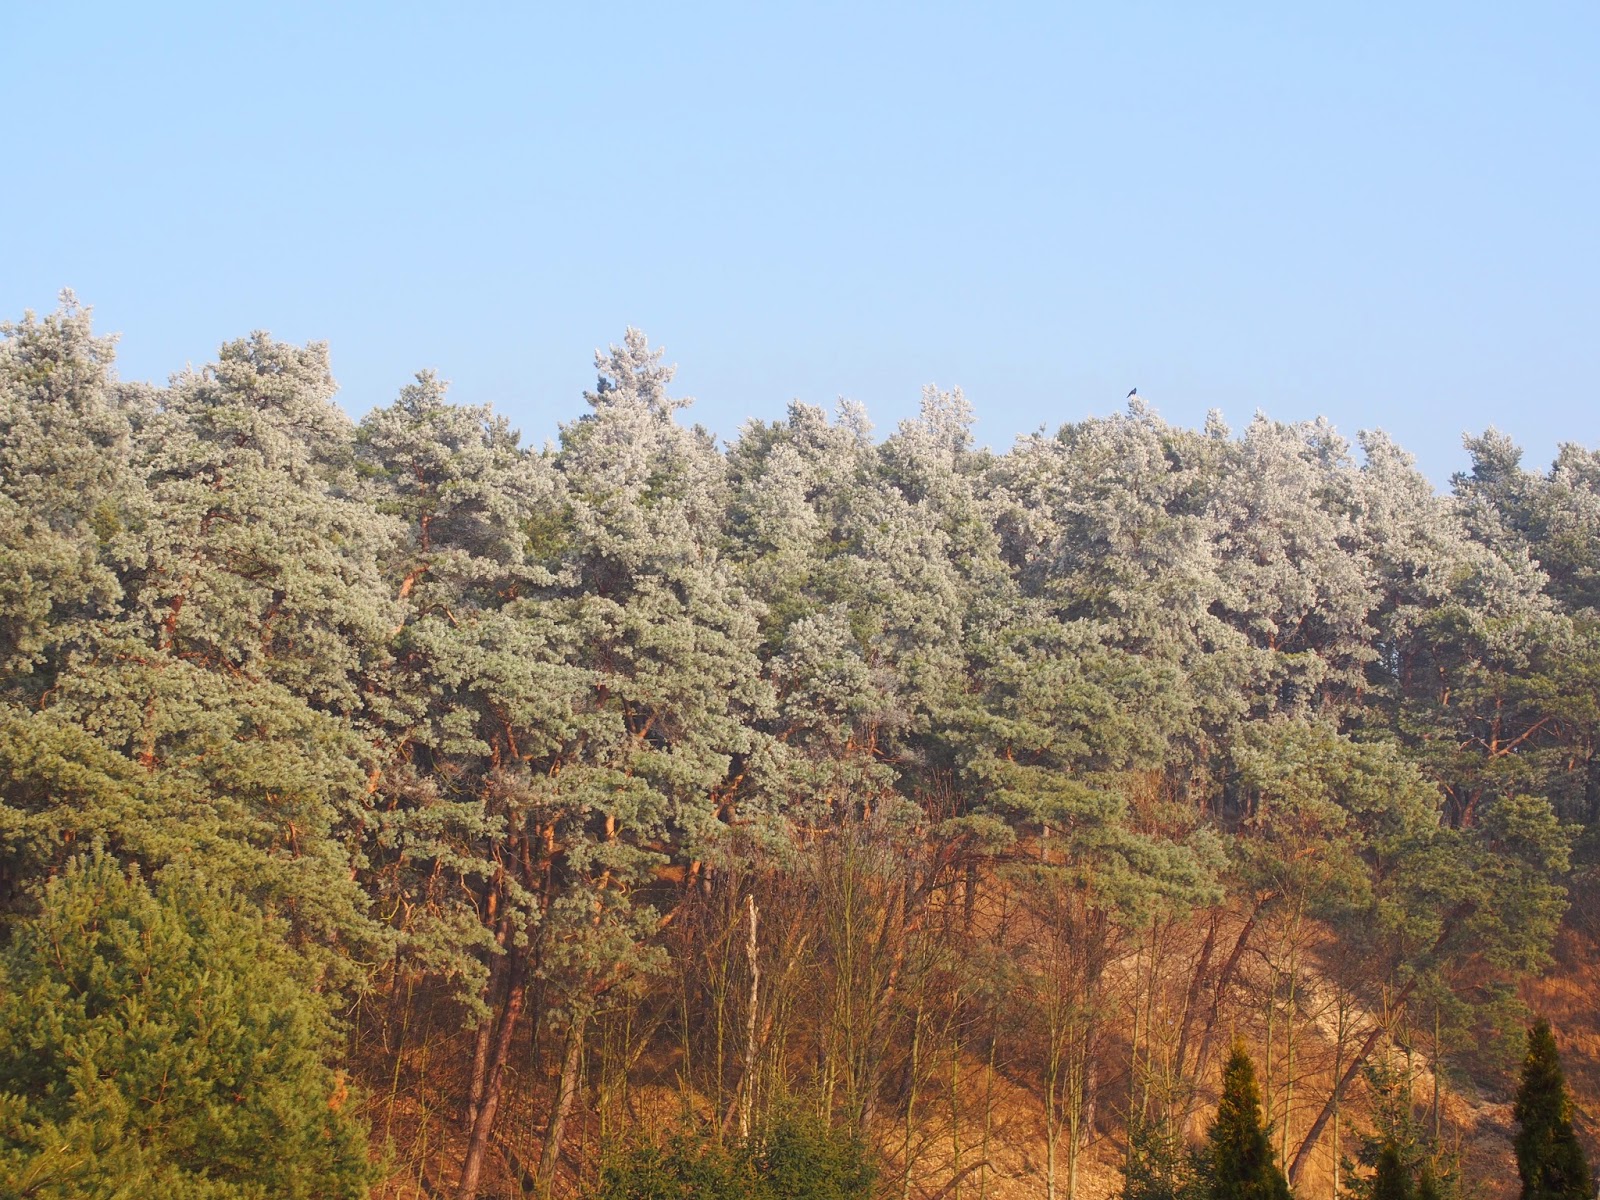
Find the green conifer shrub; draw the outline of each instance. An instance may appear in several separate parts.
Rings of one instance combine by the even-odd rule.
[[[1223,1090],[1216,1118],[1210,1130],[1206,1154],[1211,1200],[1288,1200],[1290,1193],[1284,1176],[1275,1163],[1267,1130],[1262,1118],[1259,1091],[1251,1061],[1242,1044],[1236,1041],[1224,1072]]]
[[[1586,1200],[1594,1194],[1589,1165],[1573,1130],[1571,1101],[1565,1083],[1550,1023],[1541,1017],[1528,1032],[1527,1052],[1513,1112],[1519,1126],[1514,1145],[1524,1200]]]
[[[37,891],[38,913],[16,924],[0,959],[0,1195],[141,1200],[359,1200],[372,1184],[364,1127],[355,1117],[343,1076],[325,1063],[331,1032],[326,1002],[303,979],[303,968],[264,917],[182,867],[167,868],[152,885],[104,855],[72,860],[58,877]]]
[[[1204,1191],[1199,1178],[1193,1153],[1180,1134],[1171,1124],[1145,1120],[1132,1113],[1128,1125],[1128,1146],[1123,1168],[1123,1185],[1119,1200],[1204,1200]]]
[[[664,1145],[642,1145],[615,1156],[604,1166],[595,1200],[745,1200],[755,1195],[758,1182],[750,1170],[749,1157],[730,1152],[706,1137],[679,1136],[667,1140]]]
[[[818,1118],[794,1113],[775,1120],[756,1153],[757,1172],[767,1183],[770,1197],[776,1200],[865,1200],[872,1195],[877,1174],[868,1158],[866,1145],[860,1138],[833,1130]]]
[[[877,1177],[861,1140],[834,1130],[815,1117],[789,1113],[775,1120],[760,1139],[726,1148],[706,1136],[670,1138],[663,1146],[642,1145],[615,1156],[604,1168],[595,1200],[869,1200]]]
[[[1398,1148],[1391,1142],[1383,1146],[1378,1157],[1370,1195],[1372,1200],[1414,1200],[1410,1177]]]

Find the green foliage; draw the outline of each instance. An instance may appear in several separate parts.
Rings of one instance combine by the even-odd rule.
[[[872,1195],[877,1174],[859,1137],[835,1131],[815,1117],[792,1113],[776,1120],[767,1132],[756,1154],[757,1172],[768,1182],[774,1200],[781,1197],[796,1200],[865,1200]]]
[[[1274,1159],[1268,1128],[1264,1125],[1254,1067],[1242,1044],[1236,1041],[1224,1071],[1222,1093],[1217,1114],[1209,1132],[1205,1160],[1209,1200],[1288,1200],[1288,1184]]]
[[[1526,1055],[1513,1112],[1519,1127],[1514,1142],[1523,1200],[1585,1200],[1593,1194],[1591,1170],[1572,1125],[1572,1108],[1550,1023],[1542,1018],[1528,1030]]]
[[[1382,1148],[1377,1158],[1374,1176],[1368,1194],[1370,1200],[1413,1200],[1410,1173],[1397,1147],[1388,1142]]]
[[[1248,1071],[1233,1062],[1213,1147],[1196,1165],[1170,1131],[1246,982],[1240,967],[1290,930],[1333,970],[1355,1013],[1436,1010],[1436,1041],[1463,1048],[1515,1015],[1517,976],[1542,967],[1568,898],[1576,823],[1600,820],[1600,455],[1571,446],[1541,475],[1500,435],[1470,439],[1473,468],[1443,497],[1383,435],[1363,435],[1360,466],[1325,422],[1175,429],[1140,404],[990,453],[977,447],[961,392],[927,388],[919,414],[879,440],[857,405],[749,424],[730,447],[683,423],[671,368],[636,329],[599,356],[588,411],[537,450],[487,408],[455,405],[428,372],[355,428],[336,405],[327,348],[250,335],[161,388],[117,383],[111,347],[69,295],[56,313],[0,327],[0,913],[30,912],[38,886],[92,846],[162,882],[159,903],[220,903],[326,989],[399,979],[483,1030],[474,1053],[498,1080],[521,1030],[572,1031],[569,1083],[582,1071],[589,1019],[680,1038],[685,1089],[766,1108],[793,1064],[825,1081],[835,1120],[876,1128],[897,1094],[913,1119],[975,1043],[1047,1042],[1048,1123],[1082,1115],[1116,1038],[1101,1033],[1132,962],[1147,1064],[1173,1064],[1128,1142],[1127,1195],[1190,1197],[1203,1174],[1232,1195],[1281,1195]],[[795,1123],[727,1155],[686,1141],[639,1154],[635,1173],[672,1187],[846,1194],[859,1183],[862,1154]],[[737,912],[746,887],[769,911],[748,959],[689,910]],[[1378,1137],[1360,1153],[1369,1168],[1389,1136],[1409,1173],[1447,1160],[1388,1117],[1380,1088]],[[976,1003],[980,958],[1009,980],[1012,1000]],[[653,987],[674,952],[686,983],[672,1014]],[[97,1147],[145,1147],[96,1108]],[[43,1120],[31,1091],[5,1111],[14,1130]],[[411,1029],[398,990],[368,1012]],[[928,945],[953,959],[929,976]]]
[[[38,913],[16,925],[0,962],[0,1190],[17,1196],[253,1200],[270,1196],[311,1200],[363,1197],[372,1181],[362,1124],[355,1119],[343,1074],[325,1065],[333,1041],[327,1008],[272,925],[186,868],[168,868],[152,887],[105,855],[75,859],[37,895]]]
[[[1343,1164],[1349,1183],[1348,1192],[1358,1200],[1373,1200],[1381,1183],[1392,1188],[1399,1179],[1409,1188],[1415,1182],[1419,1197],[1424,1184],[1434,1197],[1458,1195],[1460,1187],[1459,1164],[1456,1153],[1443,1146],[1430,1143],[1415,1116],[1413,1100],[1413,1081],[1399,1065],[1381,1060],[1367,1065],[1362,1072],[1368,1090],[1371,1130],[1358,1140],[1354,1161],[1346,1157]]]
[[[1374,1170],[1380,1154],[1387,1149],[1393,1149],[1409,1167],[1422,1156],[1421,1135],[1414,1111],[1414,1092],[1415,1076],[1396,1063],[1381,1059],[1366,1065],[1361,1072],[1369,1102],[1371,1130],[1359,1140],[1356,1152],[1359,1165]]]
[[[861,1141],[828,1128],[815,1118],[792,1114],[777,1119],[762,1137],[748,1144],[725,1147],[706,1137],[672,1137],[663,1146],[645,1145],[614,1157],[603,1169],[601,1182],[593,1200],[869,1200],[876,1177]]]
[[[30,312],[19,324],[0,323],[0,672],[0,693],[34,698],[48,687],[88,621],[105,619],[124,597],[118,571],[130,546],[126,527],[138,523],[136,479],[129,468],[131,423],[112,382],[112,340],[93,336],[89,314],[66,292],[59,311],[38,321]]]
[[[645,1145],[613,1157],[602,1169],[600,1185],[592,1200],[750,1200],[761,1195],[763,1182],[754,1175],[749,1155],[730,1151],[707,1138],[692,1138],[679,1135],[668,1139],[664,1145]]]
[[[1202,1169],[1193,1151],[1171,1124],[1142,1120],[1135,1113],[1129,1120],[1120,1200],[1205,1200]]]

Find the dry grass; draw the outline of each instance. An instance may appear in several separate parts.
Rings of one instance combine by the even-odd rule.
[[[904,1184],[906,1137],[903,1115],[887,1114],[874,1131],[874,1143],[885,1164],[883,1193],[920,1200],[1025,1200],[1045,1193],[1045,1129],[1043,1109],[1026,1075],[997,1072],[990,1086],[984,1061],[967,1057],[961,1062],[956,1117],[952,1118],[947,1081],[931,1084],[920,1100],[912,1134],[909,1188]],[[364,1080],[376,1140],[393,1146],[390,1177],[374,1194],[381,1200],[425,1200],[452,1195],[466,1140],[458,1118],[470,1049],[470,1033],[446,1027],[405,1057],[399,1075]],[[1582,919],[1562,929],[1551,970],[1524,986],[1524,1001],[1553,1022],[1576,1102],[1576,1122],[1593,1155],[1600,1139],[1600,941]],[[1478,1095],[1465,1083],[1440,1090],[1445,1135],[1459,1145],[1470,1194],[1485,1200],[1508,1200],[1519,1192],[1509,1143],[1514,1130],[1508,1095]],[[537,1157],[541,1132],[536,1119],[547,1110],[549,1080],[518,1075],[510,1084],[511,1114],[486,1166],[483,1195],[513,1197],[529,1194],[518,1184]],[[648,1062],[626,1099],[626,1124],[653,1136],[684,1123],[687,1109],[669,1062]],[[1118,1194],[1123,1146],[1115,1107],[1123,1101],[1114,1087],[1105,1100],[1102,1130],[1082,1153],[1077,1193],[1080,1200],[1105,1200]],[[1331,1083],[1332,1026],[1321,1016],[1304,1023],[1292,1134],[1305,1127]],[[581,1106],[572,1116],[556,1195],[575,1197],[593,1177],[603,1132],[598,1112]],[[1332,1139],[1327,1132],[1296,1194],[1302,1199],[1332,1197]],[[1365,1125],[1364,1100],[1358,1087],[1347,1110],[1349,1125]],[[710,1119],[710,1104],[689,1101],[688,1121]],[[1058,1195],[1065,1196],[1065,1148],[1058,1157]],[[1426,1063],[1416,1084],[1419,1095],[1432,1092]],[[986,1085],[992,1088],[987,1136],[982,1109]],[[1328,1007],[1313,993],[1304,997],[1308,1013]]]

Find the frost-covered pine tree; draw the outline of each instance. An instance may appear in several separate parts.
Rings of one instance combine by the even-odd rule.
[[[138,520],[138,484],[130,466],[132,429],[113,375],[113,341],[93,334],[90,311],[65,292],[59,310],[40,319],[29,313],[19,322],[0,325],[0,664],[7,692],[19,699],[34,700],[53,683],[69,647],[86,633],[84,622],[105,619],[117,611],[124,594],[118,568],[128,549],[129,525]]]

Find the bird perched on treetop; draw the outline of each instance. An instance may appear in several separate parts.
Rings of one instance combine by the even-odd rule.
[[[1131,389],[1127,394],[1127,398],[1134,398],[1137,394],[1137,387]]]

